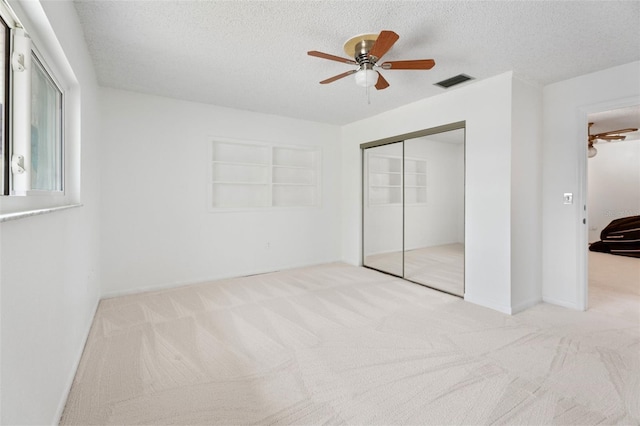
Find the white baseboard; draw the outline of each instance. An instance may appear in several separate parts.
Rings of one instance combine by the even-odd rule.
[[[367,252],[367,256],[372,256],[389,254],[400,253],[402,252],[401,248],[400,250],[389,250],[379,251],[368,253]]]
[[[536,298],[528,300],[512,306],[503,305],[493,300],[480,297],[475,297],[466,293],[464,299],[466,301],[489,308],[509,315],[513,315],[523,311],[544,301],[540,298]]]
[[[542,298],[543,302],[568,308],[580,311],[584,311],[574,302],[570,302],[565,300],[557,299],[550,297],[544,296],[544,294]]]
[[[510,306],[503,305],[493,300],[480,297],[476,297],[465,292],[464,300],[481,306],[485,307],[510,315],[513,313]]]
[[[161,283],[143,287],[121,290],[109,291],[102,294],[101,299],[105,299],[129,295],[154,291],[158,291],[205,283],[227,279],[243,277],[291,269],[314,266],[328,263],[341,262],[339,259],[331,259],[333,260],[316,261],[308,263],[287,264],[276,267],[245,271],[200,278],[187,281],[181,281]]]
[[[73,384],[81,359],[92,328],[97,311],[100,301],[100,297],[95,301],[88,324],[84,332],[82,344],[79,349],[79,351],[74,361],[73,367],[65,385],[64,391],[58,404],[54,419],[56,421],[52,424],[58,425],[59,424],[64,411],[65,406]]]

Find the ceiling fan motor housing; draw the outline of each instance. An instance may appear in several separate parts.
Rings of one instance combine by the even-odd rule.
[[[346,54],[354,58],[359,66],[359,70],[371,70],[378,59],[369,55],[369,53],[375,44],[379,34],[361,34],[346,41],[344,45],[344,50]]]
[[[375,42],[375,40],[363,40],[355,45],[354,60],[360,65],[361,69],[371,69],[377,60],[377,58],[372,57],[368,54]]]

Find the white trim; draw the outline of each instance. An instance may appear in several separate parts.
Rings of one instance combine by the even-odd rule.
[[[9,149],[6,154],[11,156],[12,163],[14,156],[22,156],[22,167],[19,173],[14,173],[13,166],[9,171],[10,195],[26,194],[31,188],[31,122],[32,118],[31,111],[32,100],[31,91],[32,65],[32,55],[33,47],[31,39],[23,28],[11,29],[12,42],[11,47],[11,55],[18,55],[22,57],[24,66],[18,70],[9,69],[10,89],[9,105],[10,121]]]
[[[498,303],[494,300],[482,297],[477,297],[465,292],[464,296],[464,300],[471,303],[495,310],[502,313],[510,315],[514,313],[512,308]]]
[[[588,309],[588,257],[589,223],[587,203],[588,199],[588,159],[587,155],[588,123],[588,115],[595,113],[623,108],[640,104],[640,96],[631,96],[579,107],[577,111],[580,128],[578,133],[579,137],[576,141],[576,150],[578,161],[578,215],[576,219],[580,221],[579,226],[582,226],[582,231],[579,231],[577,236],[576,259],[577,276],[576,285],[576,305],[571,307],[583,311]],[[583,217],[586,223],[582,224]]]
[[[71,204],[62,206],[47,208],[34,210],[22,211],[11,213],[0,213],[0,223],[24,218],[34,216],[56,212],[84,206],[81,204]]]
[[[55,197],[59,198],[65,196],[64,191],[58,191],[36,190],[29,190],[27,191],[13,191],[12,195],[17,196],[40,196]]]
[[[577,305],[576,303],[569,301],[548,297],[543,296],[542,298],[542,302],[567,308],[574,309],[572,310],[585,311],[586,309],[587,308],[582,308]]]
[[[151,285],[139,288],[133,289],[109,291],[102,294],[101,300],[130,295],[156,291],[169,290],[186,286],[197,285],[234,278],[240,278],[249,276],[276,272],[284,270],[294,269],[314,266],[332,263],[347,263],[336,258],[304,263],[297,263],[284,265],[279,267],[263,269],[258,269],[241,273],[233,273],[214,276],[207,278],[201,278],[189,281],[177,281]]]
[[[77,79],[74,72],[54,31],[43,8],[39,1],[30,1],[8,0],[10,6],[19,18],[25,29],[33,41],[43,59],[52,72],[54,73],[61,88],[65,92],[78,85]]]
[[[0,15],[7,25],[11,28],[22,27],[22,25],[17,17],[15,13],[5,0],[1,0],[0,3]]]

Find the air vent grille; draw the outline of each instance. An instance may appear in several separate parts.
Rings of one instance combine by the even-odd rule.
[[[439,86],[445,88],[445,89],[462,83],[473,79],[473,77],[471,77],[465,74],[460,74],[445,80],[435,83],[436,86]]]

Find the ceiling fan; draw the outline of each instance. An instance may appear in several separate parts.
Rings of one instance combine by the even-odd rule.
[[[354,59],[349,59],[317,51],[309,51],[307,55],[331,60],[357,66],[357,68],[321,81],[320,84],[328,84],[355,73],[356,84],[365,87],[375,86],[378,91],[389,87],[389,83],[384,78],[374,67],[386,70],[430,70],[435,64],[434,59],[390,61],[377,64],[383,55],[388,52],[400,37],[393,31],[384,30],[377,34],[362,34],[349,39],[344,45],[344,52]]]
[[[600,141],[621,141],[626,139],[626,136],[620,134],[625,133],[633,132],[639,130],[636,128],[628,128],[611,131],[604,132],[596,134],[591,134],[591,127],[595,124],[591,121],[588,125],[588,157],[590,158],[594,157],[597,153],[597,149],[593,145]]]

